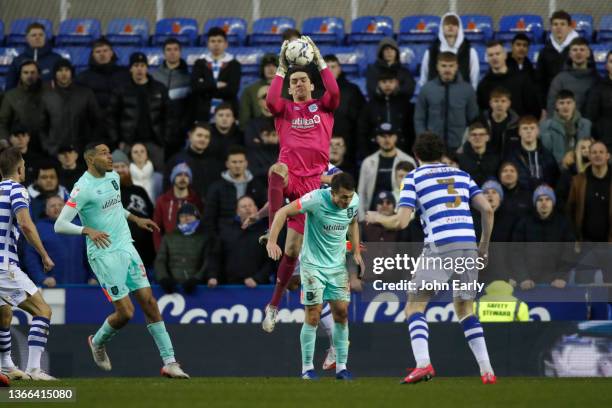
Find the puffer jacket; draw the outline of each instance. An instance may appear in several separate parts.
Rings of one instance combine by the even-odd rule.
[[[181,284],[192,278],[202,281],[204,277],[205,270],[207,265],[206,249],[208,245],[209,235],[204,232],[201,225],[192,235],[184,235],[177,229],[165,235],[158,250],[155,260],[155,277],[157,281],[167,278],[173,278],[177,283]]]

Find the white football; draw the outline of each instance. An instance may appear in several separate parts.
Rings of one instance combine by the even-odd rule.
[[[311,45],[305,40],[299,38],[292,41],[288,44],[286,49],[285,56],[290,65],[295,65],[304,66],[312,62],[314,55],[314,51]]]

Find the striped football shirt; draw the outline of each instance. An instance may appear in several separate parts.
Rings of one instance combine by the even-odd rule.
[[[17,212],[21,209],[29,210],[29,196],[24,186],[9,179],[0,182],[0,270],[8,271],[10,263],[19,265],[19,259],[17,253],[17,244],[20,234],[16,219]]]
[[[469,202],[477,194],[481,193],[480,189],[467,172],[439,163],[434,163],[421,166],[407,174],[402,184],[398,207],[405,206],[415,208],[420,217],[425,235],[424,243],[436,246],[445,246],[450,244],[454,247],[465,249],[475,248],[476,238]]]

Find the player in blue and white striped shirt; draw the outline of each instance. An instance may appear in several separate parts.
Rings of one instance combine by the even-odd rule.
[[[21,231],[27,240],[40,255],[45,271],[51,270],[54,266],[42,243],[29,211],[29,197],[25,188],[20,184],[25,178],[25,163],[19,151],[15,148],[10,148],[0,152],[0,170],[2,177],[0,184],[0,365],[3,373],[12,379],[56,380],[40,369],[40,360],[46,346],[50,323],[51,311],[37,287],[21,269],[17,251],[17,242]],[[16,368],[11,359],[11,341],[10,326],[12,315],[12,305],[30,313],[33,317],[28,338],[29,353],[26,374]]]
[[[416,268],[412,282],[417,288],[410,291],[405,313],[409,326],[412,348],[418,366],[404,378],[404,383],[413,383],[431,379],[435,374],[430,362],[428,347],[428,327],[424,312],[429,301],[434,292],[422,286],[431,283],[446,283],[456,271],[459,276],[460,289],[453,292],[455,311],[463,327],[465,336],[480,367],[482,381],[486,384],[495,383],[496,379],[491,366],[482,328],[477,317],[473,315],[473,301],[476,295],[476,284],[479,270],[475,267],[465,267],[461,274],[448,266],[446,259],[453,259],[452,265],[459,265],[460,259],[465,266],[468,259],[472,261],[472,266],[486,264],[489,242],[493,225],[493,211],[488,202],[469,174],[441,163],[445,148],[444,142],[434,133],[424,133],[417,138],[413,152],[421,165],[408,174],[404,180],[397,213],[391,216],[384,216],[376,212],[368,212],[366,218],[367,223],[378,223],[389,229],[395,230],[406,228],[415,209],[420,216],[425,234],[424,247],[420,265]],[[469,203],[482,215],[482,229],[481,242],[477,245]]]

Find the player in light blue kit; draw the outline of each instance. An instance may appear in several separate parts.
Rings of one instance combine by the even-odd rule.
[[[466,172],[448,166],[440,162],[445,150],[445,144],[439,136],[426,132],[418,137],[413,148],[415,156],[419,162],[419,167],[407,174],[402,185],[397,213],[391,216],[384,216],[376,212],[368,212],[366,218],[367,223],[379,223],[386,228],[394,230],[406,228],[415,209],[420,215],[425,235],[423,258],[434,262],[424,262],[416,269],[413,280],[417,290],[410,291],[405,313],[408,322],[413,353],[418,366],[404,378],[403,383],[409,384],[431,379],[436,374],[430,362],[428,346],[429,329],[424,313],[433,292],[422,288],[425,283],[446,283],[456,271],[435,261],[445,259],[470,260],[472,265],[480,258],[482,265],[486,264],[489,242],[493,225],[493,211],[480,189]],[[455,311],[464,331],[464,335],[480,368],[481,377],[483,384],[496,384],[496,379],[490,361],[482,328],[478,319],[473,313],[473,302],[477,291],[466,285],[466,289],[454,290],[453,295]],[[470,202],[474,209],[480,212],[482,221],[481,243],[477,244],[470,207]],[[473,266],[459,274],[459,281],[463,284],[472,284],[478,280],[478,269]]]
[[[287,218],[306,213],[306,224],[303,243],[300,256],[300,272],[302,287],[302,301],[305,306],[305,321],[302,327],[300,338],[302,353],[302,378],[308,380],[316,379],[313,362],[317,326],[319,322],[323,302],[329,302],[334,320],[333,341],[336,352],[336,378],[340,380],[350,380],[351,376],[346,367],[348,356],[348,305],[350,301],[350,291],[348,275],[345,264],[346,260],[346,239],[347,231],[352,244],[354,261],[363,268],[359,242],[359,229],[356,217],[360,199],[355,192],[355,180],[347,173],[341,173],[334,176],[331,182],[331,189],[314,190],[279,210],[274,217],[267,246],[268,255],[276,261],[281,257],[282,251],[277,242],[278,236]]]
[[[102,369],[107,371],[111,369],[111,364],[104,345],[133,317],[134,307],[129,295],[133,293],[144,313],[148,324],[147,327],[157,346],[164,364],[161,370],[161,375],[172,378],[189,378],[175,360],[173,347],[152,292],[142,260],[135,249],[127,221],[132,221],[142,228],[150,231],[160,229],[153,221],[135,216],[122,207],[119,175],[112,170],[112,158],[110,150],[104,143],[92,143],[86,147],[84,154],[88,169],[74,186],[72,193],[55,224],[55,231],[59,233],[79,235],[86,235],[88,260],[107,297],[113,303],[115,310],[107,319],[95,335],[87,338],[95,362]],[[83,226],[77,226],[71,222],[78,214]]]

